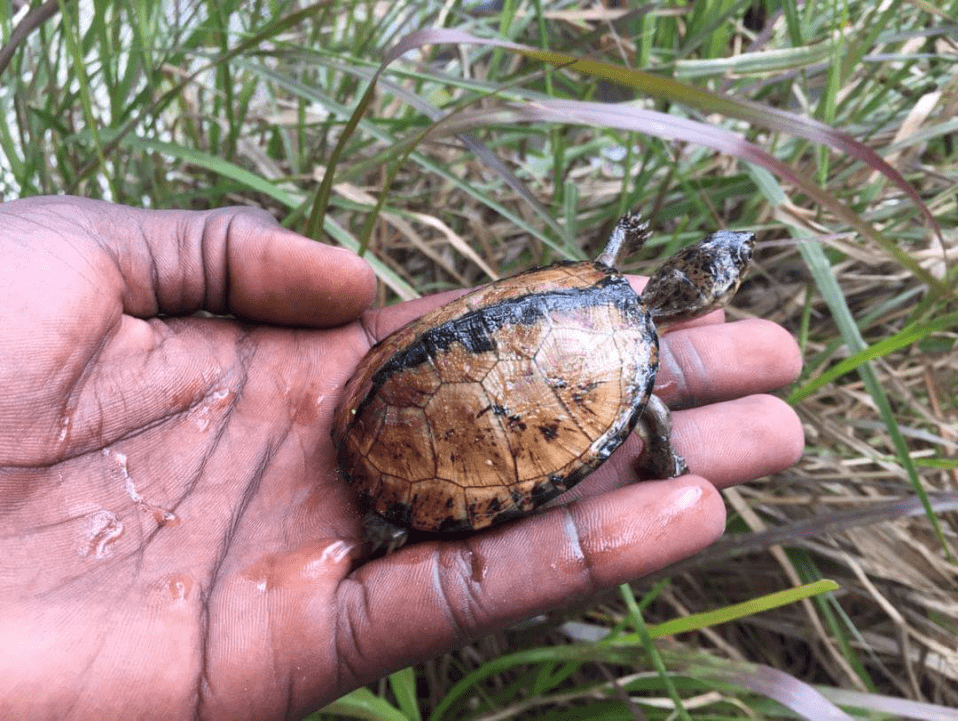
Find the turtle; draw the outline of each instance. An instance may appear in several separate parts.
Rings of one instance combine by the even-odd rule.
[[[659,364],[658,325],[693,319],[728,303],[737,290],[751,260],[755,234],[720,230],[664,261],[639,296],[616,267],[623,253],[640,248],[649,236],[649,224],[634,212],[619,219],[596,261],[562,261],[488,284],[418,318],[374,345],[358,365],[335,410],[332,434],[339,469],[369,511],[364,522],[368,550],[390,552],[404,544],[411,530],[437,534],[471,532],[524,516],[571,488],[604,463],[638,425],[646,441],[638,466],[650,478],[668,478],[686,473],[686,463],[671,447],[669,411],[652,393]]]

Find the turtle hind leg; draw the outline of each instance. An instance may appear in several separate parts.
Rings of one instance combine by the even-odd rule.
[[[370,510],[363,520],[363,524],[365,540],[365,549],[368,555],[387,555],[395,551],[404,545],[408,539],[408,530],[392,523],[382,516]]]
[[[689,472],[685,459],[674,451],[671,442],[671,414],[661,399],[654,395],[649,400],[635,431],[644,439],[644,448],[636,463],[637,470],[648,479],[666,479],[680,476]]]

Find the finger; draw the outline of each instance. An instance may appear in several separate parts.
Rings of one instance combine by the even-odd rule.
[[[219,314],[230,313],[255,321],[318,327],[336,326],[354,319],[372,302],[376,283],[369,265],[349,251],[309,240],[279,226],[267,212],[250,208],[229,208],[200,212],[172,211],[147,211],[104,204],[92,207],[83,203],[102,242],[112,245],[125,285],[123,292],[124,312],[140,317],[151,317],[159,314],[182,315],[204,310]]]
[[[206,223],[211,243],[227,246],[225,294],[231,312],[252,320],[317,327],[330,327],[354,320],[371,304],[375,291],[375,278],[370,265],[350,251],[313,241],[282,228],[267,214],[231,216]]]
[[[804,433],[800,419],[792,407],[776,397],[767,395],[753,395],[747,397],[686,411],[679,411],[673,415],[673,446],[687,461],[692,472],[701,474],[720,488],[752,480],[787,469],[798,461],[804,449]]]
[[[798,345],[789,333],[779,325],[762,319],[750,319],[732,323],[701,325],[671,332],[661,339],[660,362],[655,391],[671,407],[688,407],[778,389],[793,381],[801,371],[802,361]]]
[[[382,340],[390,334],[412,321],[432,310],[452,301],[468,292],[468,290],[454,290],[427,296],[393,306],[372,311],[364,315],[363,322],[373,343]]]
[[[343,621],[336,644],[354,677],[345,681],[349,686],[365,683],[392,670],[462,644],[478,636],[553,607],[585,599],[600,590],[635,578],[693,554],[713,541],[723,531],[725,511],[717,491],[705,481],[689,476],[679,479],[627,487],[598,498],[589,499],[456,542],[422,543],[361,567],[339,590],[337,600]]]

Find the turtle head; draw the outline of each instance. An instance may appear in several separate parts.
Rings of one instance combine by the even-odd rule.
[[[642,300],[655,320],[676,321],[693,319],[726,305],[737,291],[751,261],[755,239],[754,233],[721,230],[711,234],[697,244],[682,249],[664,263],[651,278],[642,294]]]

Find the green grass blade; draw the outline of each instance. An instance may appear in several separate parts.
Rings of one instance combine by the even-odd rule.
[[[359,124],[360,120],[372,101],[375,92],[377,73],[368,86],[356,108],[350,116],[326,165],[321,183],[318,188],[309,219],[305,227],[304,235],[317,239],[329,205],[336,168],[347,144]]]
[[[796,404],[829,383],[859,367],[870,360],[887,355],[895,351],[912,345],[934,333],[949,328],[954,328],[957,323],[958,314],[954,312],[926,322],[915,323],[905,328],[893,336],[885,338],[841,361],[834,366],[820,373],[808,383],[795,391],[787,399],[787,403]]]
[[[532,237],[569,258],[569,251],[546,234],[543,229],[532,223],[514,208],[497,201],[475,185],[467,182],[442,164],[420,153],[413,152],[409,158],[422,168],[424,172],[437,176],[450,184],[459,191],[478,201],[503,218],[507,219]],[[284,77],[267,67],[254,63],[246,63],[240,60],[243,64],[300,96],[318,103],[331,112],[342,117],[349,117],[352,111],[324,95],[318,93],[313,89]],[[376,124],[361,120],[359,127],[366,133],[396,150],[404,146],[397,144],[396,139]],[[558,235],[562,236],[562,227],[550,218],[549,226],[556,229]],[[356,252],[358,245],[348,247]],[[417,297],[417,293],[410,297]]]
[[[375,695],[367,688],[361,687],[328,705],[316,713],[314,717],[319,718],[321,714],[335,714],[342,717],[360,719],[365,719],[369,721],[412,721],[410,717],[380,697]]]
[[[727,73],[740,74],[766,74],[810,65],[821,62],[832,56],[834,49],[832,41],[823,41],[814,45],[786,48],[781,50],[739,54],[729,57],[714,58],[703,60],[681,60],[676,63],[676,77],[684,79],[722,75]]]
[[[412,721],[420,721],[421,717],[417,695],[416,671],[411,667],[407,667],[390,675],[388,679],[390,687],[404,716]]]
[[[938,520],[931,505],[926,491],[918,476],[916,469],[894,415],[888,398],[869,362],[866,361],[855,367],[873,401],[878,409],[893,442],[899,463],[906,472],[915,491],[925,507],[928,519],[944,552],[952,561],[952,556]],[[823,250],[818,244],[800,243],[798,247],[811,272],[847,346],[856,354],[867,350],[853,315],[847,305]]]
[[[264,29],[236,45],[224,54],[203,65],[181,80],[154,102],[150,103],[121,126],[114,129],[113,139],[98,149],[96,159],[87,162],[80,170],[73,184],[74,188],[82,180],[87,177],[102,165],[124,137],[148,118],[157,116],[180,96],[186,88],[204,73],[271,39],[283,30],[297,24],[333,0],[323,0],[270,21]]]
[[[648,655],[674,705],[675,712],[678,718],[692,721],[673,682],[662,658],[653,642],[631,588],[628,584],[622,584],[619,588],[620,594],[625,602],[628,614],[640,643]]]
[[[649,628],[648,633],[651,638],[658,638],[713,626],[796,602],[803,599],[836,590],[838,586],[834,581],[822,580],[794,588],[751,599],[745,602],[706,612],[675,619]]]

